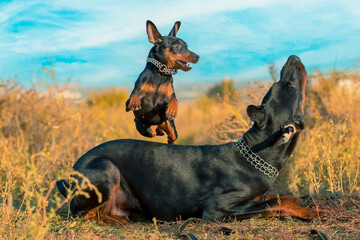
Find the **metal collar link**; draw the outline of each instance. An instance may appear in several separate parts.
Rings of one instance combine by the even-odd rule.
[[[253,152],[247,145],[243,138],[242,138],[235,142],[235,145],[238,150],[247,161],[257,169],[264,174],[269,177],[274,179],[278,176],[279,172],[275,167],[268,163]]]
[[[177,70],[173,69],[168,69],[165,64],[163,64],[157,60],[152,58],[147,57],[147,62],[149,62],[155,65],[159,70],[161,72],[168,75],[175,75],[177,72]]]

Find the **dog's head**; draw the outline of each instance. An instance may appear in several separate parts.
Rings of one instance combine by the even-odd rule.
[[[302,63],[299,57],[292,55],[288,59],[281,71],[279,81],[273,84],[263,99],[261,105],[257,106],[252,105],[248,106],[247,111],[249,117],[254,123],[253,127],[267,134],[265,136],[272,136],[272,141],[275,146],[280,146],[289,142],[296,133],[304,129],[303,117],[304,111],[306,86],[307,82],[307,76],[304,65]]]
[[[158,60],[164,64],[170,69],[180,69],[184,71],[188,71],[192,69],[191,65],[188,63],[197,63],[199,59],[199,55],[194,53],[189,50],[187,45],[182,39],[175,37],[180,27],[181,24],[178,20],[174,25],[168,36],[162,36],[159,32],[156,27],[152,22],[148,20],[146,24],[146,29],[148,37],[149,42],[154,44],[154,46],[150,52],[148,57],[154,57]]]

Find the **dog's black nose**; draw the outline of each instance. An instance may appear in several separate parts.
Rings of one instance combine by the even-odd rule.
[[[193,57],[194,61],[197,62],[199,60],[200,56],[196,54],[194,54]]]

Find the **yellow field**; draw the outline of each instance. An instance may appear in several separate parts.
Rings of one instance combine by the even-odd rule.
[[[65,99],[63,93],[68,87],[55,85],[39,85],[28,90],[21,88],[13,80],[0,82],[0,178],[1,182],[0,197],[0,237],[6,239],[56,239],[98,239],[102,238],[143,239],[178,238],[173,232],[178,223],[141,222],[134,224],[135,228],[118,228],[101,225],[82,219],[74,220],[68,217],[67,204],[61,206],[63,199],[54,187],[55,180],[69,175],[70,169],[77,158],[96,145],[105,141],[120,138],[145,139],[136,131],[132,113],[125,113],[124,102],[128,96],[123,89],[108,89],[102,92],[94,92],[82,100]],[[274,192],[291,193],[298,195],[310,193],[322,206],[331,207],[337,212],[325,222],[319,221],[307,223],[292,219],[282,220],[252,220],[224,223],[236,230],[236,234],[226,238],[233,239],[285,238],[295,239],[308,237],[304,232],[313,227],[320,228],[334,239],[355,238],[360,235],[360,207],[359,203],[360,189],[360,73],[335,73],[325,76],[318,72],[310,78],[306,102],[306,112],[305,129],[294,153],[282,172]],[[251,125],[245,111],[248,104],[260,104],[262,97],[269,87],[268,83],[255,81],[248,86],[238,91],[230,91],[225,82],[218,97],[200,96],[191,103],[180,103],[178,115],[175,121],[179,135],[178,144],[214,144],[237,140]],[[203,239],[224,238],[216,231],[216,227],[200,224],[190,228]],[[146,140],[166,142],[166,136]]]

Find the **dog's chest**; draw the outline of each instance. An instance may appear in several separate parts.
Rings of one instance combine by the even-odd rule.
[[[173,88],[171,83],[165,83],[158,85],[146,83],[142,86],[142,90],[145,92],[145,96],[143,100],[143,104],[147,105],[151,105],[153,106],[159,104],[159,103],[168,102],[171,98],[174,92]]]

